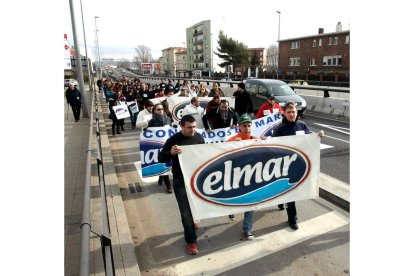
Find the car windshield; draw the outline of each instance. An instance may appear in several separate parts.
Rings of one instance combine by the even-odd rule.
[[[278,84],[269,84],[267,86],[269,93],[270,94],[274,96],[280,96],[295,95],[295,93],[291,87],[285,84],[282,85]]]

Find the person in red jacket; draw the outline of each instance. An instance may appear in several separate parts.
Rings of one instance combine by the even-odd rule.
[[[206,107],[206,112],[210,111],[211,109],[216,108],[220,105],[220,100],[221,100],[219,95],[214,95],[212,100],[209,102],[208,103]]]
[[[260,107],[256,115],[256,119],[259,118],[266,116],[270,114],[275,113],[275,110],[277,110],[283,114],[283,110],[280,105],[275,102],[275,97],[273,96],[269,96],[267,100],[267,102],[260,106]]]

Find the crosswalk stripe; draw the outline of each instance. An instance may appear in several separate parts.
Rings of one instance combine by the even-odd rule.
[[[237,267],[287,248],[304,241],[323,234],[349,224],[349,219],[334,211],[322,215],[300,223],[298,225],[300,230],[294,231],[289,228],[285,228],[262,236],[257,237],[252,241],[246,241],[210,254],[196,258],[192,260],[177,264],[173,266],[160,271],[161,275],[213,275],[224,272]],[[203,250],[201,247],[199,250]]]

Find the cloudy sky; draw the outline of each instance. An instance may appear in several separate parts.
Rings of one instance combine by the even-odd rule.
[[[168,1],[164,0],[144,1],[120,0],[116,1],[100,0],[82,0],[87,45],[93,52],[95,43],[95,16],[100,16],[96,20],[101,54],[101,58],[110,56],[132,58],[134,54],[134,48],[138,45],[147,45],[151,50],[154,58],[161,57],[161,50],[173,46],[182,46],[186,39],[186,28],[204,20],[211,20],[214,42],[216,42],[219,30],[223,30],[225,34],[245,44],[249,47],[266,47],[277,42],[279,16],[276,11],[280,11],[280,40],[309,35],[317,34],[318,28],[324,28],[325,32],[334,32],[338,22],[341,22],[343,31],[351,28],[351,7],[343,1],[323,1],[319,0],[311,1],[272,1],[268,0],[256,1],[249,4],[245,1],[187,1]],[[77,25],[78,40],[83,49],[83,37],[80,1],[73,0]],[[73,44],[72,26],[68,1],[65,5],[65,15],[64,33],[68,34],[69,42]]]

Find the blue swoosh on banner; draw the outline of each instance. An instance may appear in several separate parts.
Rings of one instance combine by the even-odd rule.
[[[145,177],[158,175],[166,172],[172,168],[167,166],[166,167],[166,163],[156,163],[158,164],[151,165],[142,169],[142,176],[144,176]]]
[[[271,183],[266,186],[254,191],[236,198],[227,199],[209,198],[213,201],[227,204],[245,204],[258,203],[273,197],[286,191],[292,188],[294,184],[290,184],[288,179],[280,179],[275,182]]]

